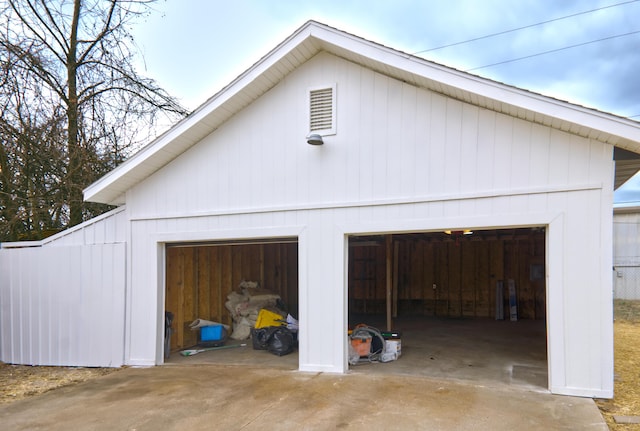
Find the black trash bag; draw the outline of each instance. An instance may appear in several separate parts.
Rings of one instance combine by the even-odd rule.
[[[278,327],[265,327],[263,328],[251,328],[251,332],[252,344],[254,350],[267,350],[269,339],[274,330]]]
[[[268,339],[267,350],[271,353],[280,356],[286,355],[290,353],[294,350],[294,338],[292,333],[287,327],[281,326],[279,327],[273,327],[272,326],[273,330]]]

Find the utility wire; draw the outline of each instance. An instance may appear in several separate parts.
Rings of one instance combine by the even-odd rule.
[[[538,53],[516,58],[481,66],[476,67],[464,70],[465,72],[469,72],[494,66],[522,60],[565,50],[612,39],[617,38],[628,36],[640,33],[640,30],[638,30],[622,34],[616,35],[581,43],[563,47]]]
[[[466,40],[440,46],[416,52],[413,55],[419,54],[442,49],[450,47],[468,43],[493,37],[514,32],[521,30],[538,26],[578,16],[587,14],[606,9],[638,2],[639,0],[632,0],[615,4],[573,14],[533,24],[499,32]]]
[[[621,6],[638,2],[639,0],[630,0],[589,10],[568,15],[516,28],[478,37],[423,50],[413,53],[413,55],[429,52],[455,46],[486,39],[526,29],[583,15],[615,7]],[[473,71],[494,66],[508,63],[565,50],[616,38],[629,36],[640,32],[640,30],[622,34],[616,35],[582,43],[530,55],[477,67],[465,70],[466,72]],[[639,114],[626,117],[631,119],[640,117],[640,113]]]

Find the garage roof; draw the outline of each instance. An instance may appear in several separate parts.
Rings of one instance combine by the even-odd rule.
[[[640,153],[640,123],[628,119],[541,95],[444,66],[361,38],[314,21],[308,21],[288,38],[192,113],[120,165],[84,190],[84,200],[117,205],[125,203],[124,195],[126,191],[155,172],[219,127],[224,122],[272,88],[288,74],[321,51],[325,51],[383,74],[474,105],[604,142],[635,153]]]

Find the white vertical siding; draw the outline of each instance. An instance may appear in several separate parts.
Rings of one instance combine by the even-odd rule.
[[[0,354],[2,361],[9,363],[41,365],[94,366],[119,366],[123,364],[125,245],[113,244],[82,246],[38,247],[14,249],[0,249]]]
[[[614,295],[616,299],[640,300],[640,211],[636,208],[633,212],[613,214],[613,262],[614,270],[613,275],[614,291]]]
[[[0,358],[8,363],[42,365],[103,366],[121,366],[124,362],[124,304],[126,260],[126,213],[124,208],[119,208],[39,242],[3,243],[0,249]]]
[[[639,212],[616,214],[614,216],[613,224],[614,238],[613,247],[614,253],[614,265],[619,266],[636,266],[640,267],[640,210]]]
[[[597,221],[600,227],[599,238],[595,246],[599,253],[595,265],[601,269],[599,273],[600,277],[598,284],[592,284],[594,291],[590,298],[589,309],[593,316],[590,321],[590,329],[595,327],[598,338],[596,342],[591,344],[590,356],[597,359],[591,372],[592,376],[588,387],[602,387],[602,392],[612,398],[614,389],[614,349],[613,326],[614,317],[613,310],[613,290],[610,271],[613,263],[612,248],[613,238],[612,233],[613,213],[611,209],[613,205],[615,166],[610,152],[592,143],[590,153],[590,175],[597,173],[604,179],[599,202],[595,200],[589,200],[593,213],[600,211],[600,217]]]
[[[132,365],[155,364],[160,339],[152,340],[148,333],[157,325],[157,321],[148,317],[161,315],[154,309],[164,294],[158,287],[162,280],[162,273],[158,271],[158,245],[167,240],[199,240],[269,236],[272,228],[291,229],[303,227],[299,234],[300,258],[300,318],[303,323],[300,348],[300,369],[341,372],[346,370],[344,346],[335,343],[343,336],[346,283],[343,278],[345,271],[345,235],[357,233],[395,232],[445,229],[452,227],[484,228],[511,226],[544,225],[548,230],[548,315],[551,388],[556,393],[592,396],[606,396],[612,389],[612,354],[600,348],[612,342],[610,314],[602,310],[602,301],[607,301],[607,286],[600,283],[611,274],[602,264],[599,255],[587,252],[599,248],[607,236],[599,209],[602,191],[596,188],[590,190],[547,193],[546,205],[530,210],[530,197],[525,193],[511,196],[439,201],[397,205],[358,206],[343,208],[260,213],[143,221],[134,222],[134,258],[142,267],[135,271],[131,301]],[[483,213],[473,212],[478,207],[491,209]]]
[[[346,326],[345,238],[348,234],[441,230],[448,228],[493,228],[534,225],[547,227],[547,268],[550,386],[553,392],[589,396],[612,396],[612,326],[610,313],[603,306],[611,297],[611,276],[606,256],[611,247],[610,216],[613,171],[612,146],[445,97],[358,66],[328,54],[320,54],[289,75],[265,95],[162,170],[130,190],[126,201],[132,220],[132,287],[129,294],[128,363],[148,364],[161,362],[160,314],[164,294],[161,268],[162,242],[168,240],[198,240],[268,236],[272,229],[296,232],[299,240],[300,369],[339,372],[347,370],[344,334]],[[322,148],[306,145],[306,92],[309,87],[337,84],[337,134],[325,137]],[[155,340],[148,334],[156,330]]]
[[[602,155],[611,151],[610,146],[454,100],[365,69],[326,54],[320,54],[287,77],[278,85],[202,141],[157,173],[131,190],[128,205],[132,218],[171,217],[289,207],[295,208],[405,198],[425,199],[443,195],[449,196],[490,193],[495,191],[526,190],[602,185]],[[306,93],[309,86],[337,84],[337,134],[326,137],[322,148],[306,145]]]
[[[157,222],[150,221],[145,223],[135,223],[132,227],[132,237],[131,246],[134,269],[131,273],[131,288],[127,293],[127,311],[128,323],[126,344],[127,352],[126,363],[130,365],[145,366],[156,364],[158,358],[162,353],[162,349],[157,349],[158,343],[162,344],[160,339],[161,333],[156,329],[164,317],[158,314],[158,304],[164,304],[164,289],[160,289],[159,286],[164,286],[164,282],[158,278],[158,271],[165,269],[160,265],[162,257],[157,243],[149,241],[151,233],[159,231]],[[172,231],[179,230],[169,224],[165,222]]]

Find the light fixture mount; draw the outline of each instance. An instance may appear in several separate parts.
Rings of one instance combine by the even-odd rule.
[[[306,138],[308,144],[313,145],[323,145],[323,138],[320,134],[314,133],[310,133]]]

